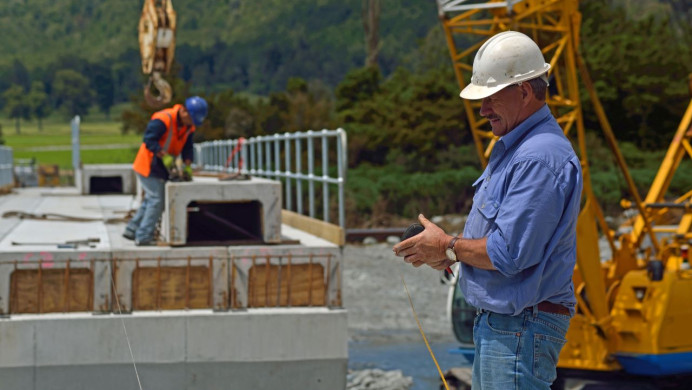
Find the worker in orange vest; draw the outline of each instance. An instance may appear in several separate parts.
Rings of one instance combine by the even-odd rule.
[[[143,136],[143,141],[133,164],[133,168],[140,182],[145,194],[141,204],[137,212],[127,225],[123,235],[127,239],[134,240],[137,246],[155,245],[154,232],[164,208],[165,188],[165,183],[169,178],[169,170],[174,166],[176,158],[180,155],[184,163],[183,176],[190,180],[192,176],[191,164],[193,159],[193,139],[192,134],[205,118],[208,111],[208,104],[202,97],[194,96],[187,99],[184,105],[177,104],[170,108],[159,111],[153,114]]]

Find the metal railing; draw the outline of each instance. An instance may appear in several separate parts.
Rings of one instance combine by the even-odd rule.
[[[206,171],[229,173],[236,173],[282,180],[284,185],[284,208],[304,215],[304,184],[307,185],[307,215],[317,219],[315,207],[318,199],[315,195],[317,183],[321,183],[322,201],[323,208],[321,218],[324,222],[330,222],[330,185],[337,186],[338,215],[340,228],[345,229],[344,189],[347,164],[347,139],[345,131],[340,128],[336,130],[327,130],[287,133],[243,139],[210,141],[195,144],[195,166]],[[315,140],[321,141],[315,146]]]
[[[13,185],[14,181],[13,176],[13,152],[11,147],[0,146],[0,187],[4,187],[9,185]]]

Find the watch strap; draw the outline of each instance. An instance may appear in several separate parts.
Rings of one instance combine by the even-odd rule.
[[[454,253],[456,257],[456,252],[454,248],[454,246],[456,242],[459,238],[460,237],[457,236],[453,237],[449,244],[447,249],[451,249]],[[457,260],[458,262],[458,258],[457,256]]]

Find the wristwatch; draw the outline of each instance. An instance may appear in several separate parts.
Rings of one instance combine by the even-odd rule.
[[[455,262],[458,261],[457,258],[456,253],[454,249],[454,246],[459,237],[453,237],[448,247],[445,251],[446,257],[450,260]]]

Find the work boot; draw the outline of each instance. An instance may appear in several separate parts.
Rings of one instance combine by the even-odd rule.
[[[135,245],[138,246],[155,246],[157,245],[156,241],[152,240],[150,240],[140,241],[135,239]]]
[[[134,240],[135,238],[135,232],[129,229],[126,229],[122,235],[123,238],[130,240]]]

